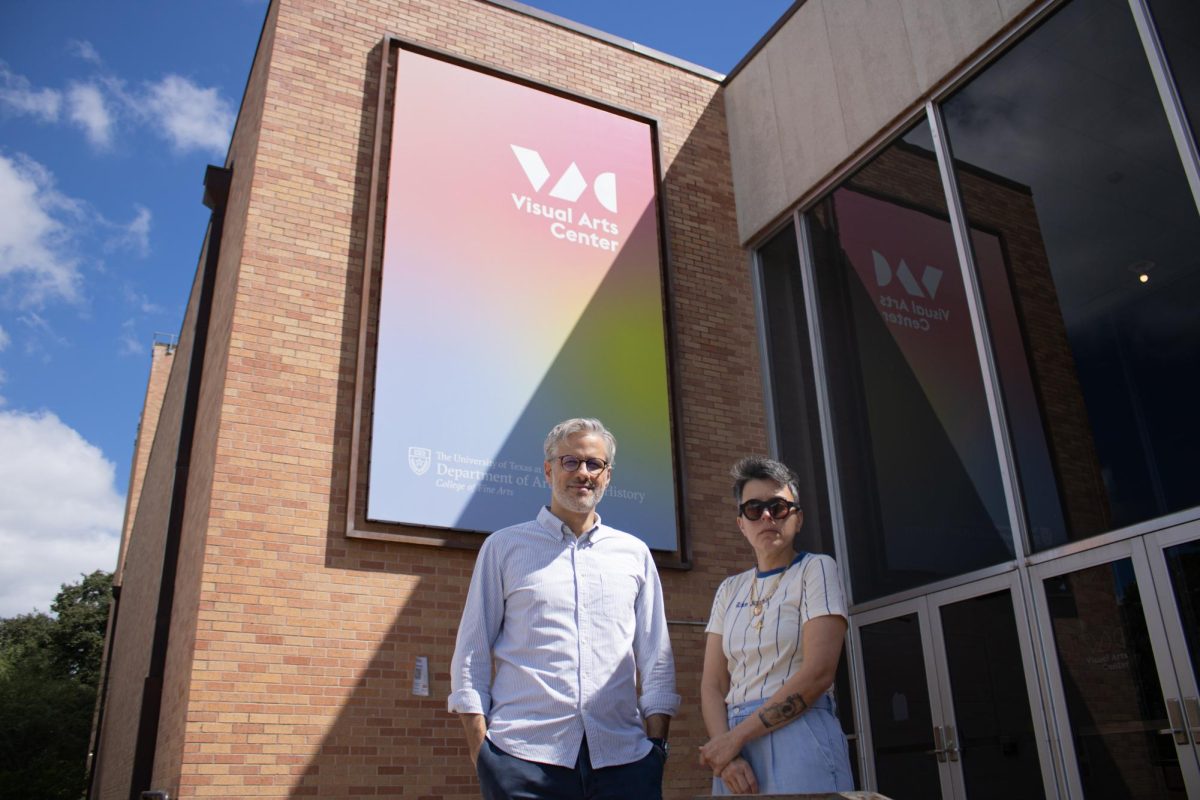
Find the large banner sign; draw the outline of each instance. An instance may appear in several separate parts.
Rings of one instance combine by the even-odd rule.
[[[551,495],[543,476],[542,440],[554,423],[575,416],[599,417],[619,441],[611,484],[599,509],[606,523],[638,535],[653,548],[674,551],[678,541],[653,132],[649,122],[401,48],[398,57],[378,332],[367,512],[368,520],[486,532],[532,518]]]

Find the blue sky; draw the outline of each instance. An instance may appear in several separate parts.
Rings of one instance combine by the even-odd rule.
[[[0,29],[0,554],[0,618],[48,608],[60,585],[95,569],[113,569],[135,437],[155,334],[177,335],[209,216],[201,201],[205,165],[222,163],[265,15],[266,0],[7,0]],[[791,4],[791,0],[591,0],[535,0],[533,6],[723,73],[729,71]]]

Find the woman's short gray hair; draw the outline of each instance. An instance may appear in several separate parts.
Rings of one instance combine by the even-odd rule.
[[[600,436],[605,442],[607,460],[610,466],[615,462],[616,442],[614,435],[596,418],[572,418],[559,423],[551,429],[544,442],[545,460],[550,460],[554,457],[556,448],[559,442],[576,434],[583,433]]]
[[[744,486],[752,480],[766,480],[789,488],[795,501],[799,501],[798,478],[792,470],[777,460],[759,456],[748,456],[737,461],[731,469],[731,474],[734,479],[733,492],[735,503],[740,505]]]

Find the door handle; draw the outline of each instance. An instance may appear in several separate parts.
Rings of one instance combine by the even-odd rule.
[[[1165,702],[1170,727],[1156,732],[1161,735],[1172,735],[1177,745],[1188,745],[1188,734],[1182,708],[1177,698],[1167,698]]]
[[[945,749],[950,761],[955,762],[959,761],[960,750],[957,743],[955,731],[953,726],[946,726],[946,742]]]
[[[1195,697],[1184,698],[1184,706],[1186,722],[1191,732],[1193,741],[1200,743],[1200,700]]]
[[[943,736],[943,729],[939,726],[934,726],[933,733],[935,749],[925,751],[926,754],[935,755],[937,759],[940,763],[945,763],[947,759]]]

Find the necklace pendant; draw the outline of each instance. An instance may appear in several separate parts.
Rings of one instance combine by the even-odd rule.
[[[756,630],[761,631],[764,626],[764,622],[761,618],[756,620],[753,625]]]

